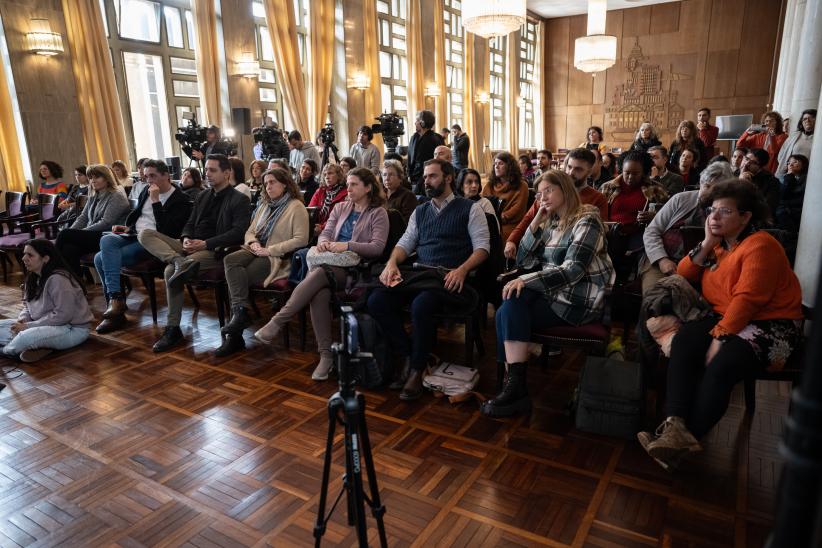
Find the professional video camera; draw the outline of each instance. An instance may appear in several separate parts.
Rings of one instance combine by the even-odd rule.
[[[201,150],[202,146],[207,140],[207,129],[197,123],[196,114],[192,112],[184,112],[182,118],[188,122],[185,127],[179,128],[174,138],[179,142],[184,153],[192,158],[192,150]]]
[[[386,146],[386,152],[395,154],[398,143],[398,138],[405,134],[404,121],[396,112],[393,113],[384,113],[376,118],[381,123],[372,125],[372,131],[375,133],[381,133]]]
[[[339,163],[338,149],[334,143],[336,137],[333,123],[329,122],[321,129],[318,136],[318,141],[323,145],[323,151],[321,156],[322,168],[329,162],[329,157],[333,154],[335,163]]]
[[[252,129],[252,135],[255,143],[260,143],[260,153],[258,159],[269,160],[289,157],[290,151],[287,143],[284,138],[281,130],[275,125],[266,125],[266,119],[263,119],[262,126]]]

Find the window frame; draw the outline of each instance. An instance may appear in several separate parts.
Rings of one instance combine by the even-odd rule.
[[[537,55],[540,27],[541,22],[528,18],[520,29],[519,54],[519,64],[518,83],[519,97],[524,101],[524,105],[518,108],[518,137],[520,148],[538,148],[537,139],[538,121],[536,117],[536,106],[537,100],[536,95],[539,91],[537,79],[538,62]]]
[[[445,50],[446,82],[445,88],[446,98],[446,105],[448,116],[448,127],[458,124],[464,128],[465,112],[464,96],[465,74],[465,31],[462,24],[462,0],[443,0],[443,14],[445,41]],[[458,58],[454,52],[454,44],[459,44]]]
[[[489,145],[492,150],[507,150],[508,144],[506,108],[507,92],[507,69],[508,61],[507,56],[509,36],[495,37],[488,40],[489,50],[489,64],[490,128]]]
[[[408,110],[408,91],[407,28],[407,0],[375,0],[377,5],[377,14],[380,79],[381,112],[395,112],[403,119],[407,134],[414,125],[409,125],[410,117]],[[390,76],[383,76],[383,62],[384,56],[388,56],[390,72]],[[407,144],[407,135],[402,135],[398,140],[401,145]],[[405,109],[395,108],[398,102],[405,102]],[[402,27],[404,34],[395,32],[396,27]],[[385,103],[386,89],[390,104]],[[384,34],[386,27],[389,33],[387,40]],[[405,95],[398,94],[397,90],[404,90]],[[376,114],[367,113],[367,117],[375,117]],[[401,41],[402,45],[394,42]]]

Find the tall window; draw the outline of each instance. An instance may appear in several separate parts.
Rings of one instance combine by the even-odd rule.
[[[260,100],[266,116],[276,122],[281,129],[285,129],[284,117],[282,100],[275,69],[273,48],[265,16],[265,9],[263,3],[255,1],[252,5],[252,11],[254,16],[257,48],[257,58],[260,63],[259,92]],[[251,120],[255,125],[259,120]]]
[[[406,0],[377,0],[377,9],[379,29],[379,59],[381,83],[381,104],[383,112],[395,112],[405,120],[405,128],[409,129],[407,106],[407,92],[408,72],[406,50]],[[380,113],[366,113],[367,118],[376,116]],[[404,141],[405,137],[401,137],[400,142]]]
[[[521,27],[519,70],[519,134],[518,138],[521,147],[532,148],[537,146],[535,115],[536,52],[539,23],[529,20]]]
[[[108,34],[118,91],[125,116],[126,131],[131,133],[135,158],[144,157],[163,158],[181,153],[179,145],[173,137],[178,127],[184,126],[183,112],[195,112],[200,121],[199,96],[195,58],[195,41],[189,0],[100,0],[106,30]]]
[[[464,104],[463,97],[465,66],[464,33],[461,17],[461,0],[444,0],[444,23],[445,45],[446,79],[447,108],[449,119],[447,126],[455,124],[463,125],[464,119]]]
[[[505,149],[507,145],[505,115],[506,93],[507,47],[507,36],[502,37],[496,37],[489,40],[490,60],[490,97],[491,119],[491,134],[490,145],[493,150]]]

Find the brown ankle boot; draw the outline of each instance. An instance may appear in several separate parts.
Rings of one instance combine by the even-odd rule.
[[[108,307],[102,316],[105,320],[116,316],[120,316],[124,315],[127,310],[127,306],[126,301],[122,296],[111,296]]]

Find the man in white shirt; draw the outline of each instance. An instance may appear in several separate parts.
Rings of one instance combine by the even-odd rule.
[[[358,167],[363,167],[372,171],[375,175],[379,177],[381,166],[381,155],[379,149],[372,143],[373,137],[373,132],[371,127],[364,125],[358,130],[357,141],[351,146],[349,155],[354,158]]]

